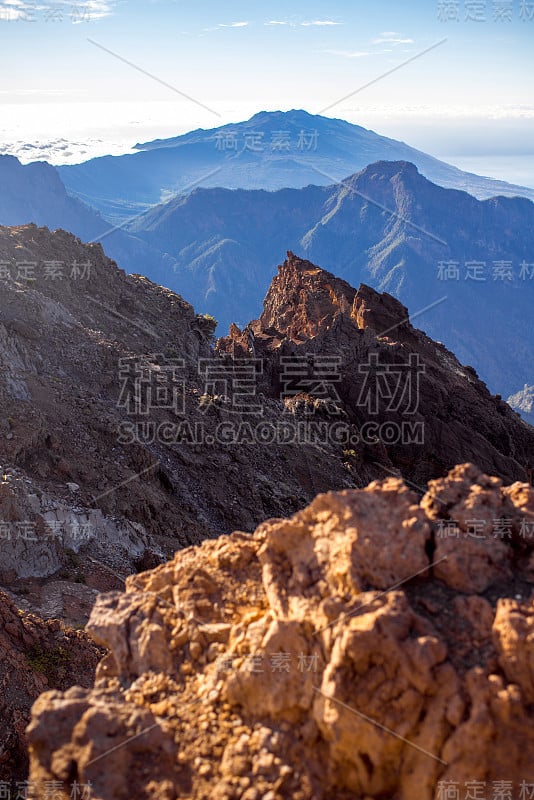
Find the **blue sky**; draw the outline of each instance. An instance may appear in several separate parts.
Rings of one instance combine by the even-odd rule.
[[[445,2],[428,0],[406,3],[372,0],[254,4],[250,2],[204,2],[197,0],[100,0],[53,2],[46,0],[0,0],[0,37],[3,59],[0,95],[4,111],[0,123],[2,141],[44,136],[56,136],[63,130],[71,131],[79,145],[84,135],[124,146],[129,134],[131,141],[244,119],[259,110],[302,108],[315,113],[335,103],[326,113],[358,123],[442,156],[534,156],[534,101],[532,82],[534,51],[534,2],[500,0]],[[336,101],[415,56],[415,60],[342,102]],[[118,59],[122,57],[170,85],[176,92]],[[422,52],[446,38],[445,42],[422,56]],[[186,100],[180,91],[202,104]]]

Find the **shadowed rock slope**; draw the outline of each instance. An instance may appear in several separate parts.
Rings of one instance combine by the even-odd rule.
[[[127,581],[126,592],[100,595],[88,628],[111,651],[99,666],[94,688],[44,693],[35,704],[30,728],[31,780],[43,787],[56,780],[58,800],[68,798],[73,779],[92,786],[94,800],[123,800],[135,785],[135,800],[207,799],[336,800],[440,798],[448,781],[510,782],[517,794],[522,784],[534,786],[534,725],[533,597],[534,491],[524,483],[508,486],[468,464],[431,483],[421,501],[396,477],[372,483],[365,489],[319,495],[308,508],[287,520],[271,519],[250,535],[236,533],[181,551],[172,562]],[[483,521],[474,537],[471,519]]]
[[[19,611],[10,597],[0,591],[0,782],[22,781],[27,777],[28,757],[25,729],[29,721],[31,705],[43,691],[51,689],[65,690],[75,683],[89,688],[93,683],[95,668],[104,653],[85,632],[65,628],[59,620],[43,621],[36,616]]]
[[[263,519],[291,514],[322,490],[354,486],[354,477],[345,467],[341,445],[336,443],[263,445],[249,439],[233,443],[216,435],[220,425],[236,426],[251,416],[236,413],[219,382],[211,391],[200,371],[200,359],[215,359],[212,345],[213,321],[197,315],[185,300],[139,276],[128,276],[104,255],[101,245],[85,245],[69,233],[30,226],[0,229],[0,524],[0,584],[24,591],[22,605],[45,616],[66,618],[75,624],[85,622],[97,591],[120,587],[125,575],[160,563],[180,548],[237,528],[252,531]],[[281,399],[264,398],[261,416],[251,420],[274,425],[286,417]],[[357,480],[363,485],[381,473],[371,464],[363,466]]]
[[[357,487],[399,471],[416,484],[442,475],[457,463],[470,461],[507,481],[527,479],[527,461],[534,448],[534,432],[449,352],[409,325],[407,310],[391,297],[362,286],[358,291],[316,266],[290,255],[270,288],[261,319],[212,347],[213,320],[197,315],[185,300],[139,276],[126,276],[97,245],[84,245],[69,233],[25,226],[0,229],[1,292],[0,297],[0,555],[0,584],[18,592],[23,609],[81,624],[86,620],[97,592],[121,587],[125,575],[157,565],[183,547],[235,530],[251,531],[265,519],[292,515],[324,490]],[[359,371],[362,364],[402,373],[412,356],[425,371],[416,387],[417,409],[389,408],[391,398],[374,409],[368,405],[377,390],[376,379]],[[281,357],[295,358],[298,369],[310,357],[314,368],[335,356],[339,375],[283,386]],[[240,382],[242,366],[252,370],[252,399]],[[401,434],[392,444],[386,434],[390,429]],[[216,378],[207,379],[207,368],[216,367]],[[420,437],[410,438],[413,423]]]
[[[266,362],[264,391],[275,396],[281,391],[280,375],[288,371],[283,363],[308,361],[318,369],[322,359],[329,363],[336,359],[338,375],[330,368],[331,385],[322,391],[338,403],[353,431],[354,452],[348,461],[356,473],[362,462],[380,462],[384,471],[399,469],[404,476],[416,482],[426,482],[429,477],[438,477],[458,463],[471,460],[486,471],[508,480],[526,479],[534,457],[534,429],[528,425],[497,395],[492,395],[471,366],[462,365],[448,349],[411,325],[407,308],[389,294],[381,294],[362,284],[358,290],[308,261],[290,253],[273,280],[265,301],[262,315],[242,330],[233,325],[229,336],[218,340],[217,351],[240,358],[252,353]],[[412,423],[421,433],[421,441],[410,434]]]

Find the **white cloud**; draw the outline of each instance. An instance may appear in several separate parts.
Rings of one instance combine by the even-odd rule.
[[[0,21],[56,21],[69,21],[75,24],[104,18],[112,14],[116,0],[43,0],[39,3],[28,0],[0,0]]]
[[[329,54],[348,58],[361,58],[373,55],[373,53],[366,51],[357,51],[335,50],[328,50],[324,51]]]
[[[64,5],[71,7],[72,11],[76,10],[82,15],[84,11],[87,12],[91,19],[98,19],[110,16],[113,12],[114,0],[83,0],[79,3],[73,2],[68,2]]]
[[[289,20],[275,20],[264,21],[264,25],[269,26],[284,26],[295,27],[299,26],[308,27],[319,27],[338,26],[344,24],[333,20],[322,19],[314,20],[307,20],[299,22],[293,19]]]
[[[402,38],[400,34],[388,33],[383,33],[380,37],[375,39],[370,42],[374,45],[385,44],[399,45],[397,44],[414,44],[415,40],[408,38]]]
[[[310,21],[305,21],[300,24],[305,27],[312,26],[334,26],[341,25],[342,23],[330,20],[314,20]]]
[[[251,23],[247,21],[238,21],[230,23],[220,23],[212,27],[206,28],[203,29],[203,33],[209,33],[223,29],[239,29],[248,27]],[[204,34],[200,34],[201,37]]]
[[[389,49],[385,50],[376,51],[359,51],[337,50],[326,50],[322,52],[337,56],[351,59],[355,59],[378,55],[386,53],[393,52]]]
[[[224,28],[241,28],[249,26],[250,23],[247,21],[236,21],[238,22],[228,23],[222,23],[217,27]]]
[[[29,2],[25,2],[22,0],[2,0],[0,3],[0,20],[11,21],[28,20],[35,17],[36,13],[44,10],[44,6],[37,6]]]

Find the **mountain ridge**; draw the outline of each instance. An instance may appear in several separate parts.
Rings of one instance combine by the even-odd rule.
[[[30,224],[47,227],[52,231],[59,229],[67,230],[86,242],[101,241],[105,244],[106,252],[131,273],[149,271],[161,274],[173,268],[173,262],[156,248],[148,246],[145,242],[108,222],[98,211],[68,193],[56,168],[46,162],[35,162],[24,165],[14,156],[0,155],[0,225],[15,226]]]
[[[444,342],[466,363],[473,364],[492,389],[507,396],[525,382],[531,383],[534,343],[528,323],[534,272],[534,204],[526,198],[491,198],[481,201],[460,190],[443,189],[422,176],[410,162],[377,162],[334,186],[279,190],[199,189],[150,211],[128,226],[132,233],[165,250],[176,262],[172,274],[159,278],[193,301],[196,307],[217,317],[224,331],[232,321],[242,326],[258,313],[281,250],[289,248],[354,284],[360,281],[397,296],[405,305],[419,312],[432,305],[424,324],[434,338]],[[485,262],[485,281],[471,279],[467,265]],[[510,278],[494,266],[510,264]],[[507,309],[515,308],[512,330]],[[451,279],[446,264],[458,269]],[[530,270],[520,276],[523,262]],[[434,303],[447,296],[442,307]]]
[[[131,272],[144,273],[155,281],[191,298],[197,308],[218,318],[224,330],[233,320],[242,326],[258,312],[280,252],[289,247],[355,281],[361,280],[400,297],[404,303],[419,310],[449,293],[458,305],[474,308],[479,317],[475,326],[471,314],[451,325],[441,308],[429,318],[429,333],[448,344],[465,363],[473,363],[493,390],[509,396],[525,383],[531,383],[532,346],[525,325],[525,300],[517,288],[529,291],[529,281],[514,282],[516,297],[511,298],[510,288],[503,279],[502,292],[512,308],[517,302],[521,310],[513,321],[520,349],[513,346],[496,289],[491,293],[480,284],[477,291],[502,321],[503,341],[483,317],[472,286],[460,281],[429,285],[430,272],[448,260],[462,262],[485,259],[503,262],[517,255],[515,267],[530,261],[534,245],[524,233],[533,227],[530,200],[500,197],[474,202],[461,188],[443,193],[406,161],[396,162],[380,161],[332,186],[308,186],[303,189],[261,190],[205,189],[199,187],[143,214],[125,230],[116,229],[89,207],[70,197],[53,167],[38,163],[24,167],[6,156],[0,162],[4,191],[0,204],[0,223],[24,224],[33,220],[52,228],[68,228],[83,239],[104,241],[107,253]],[[442,223],[442,216],[461,233],[448,251],[445,246],[449,231]],[[492,346],[485,348],[477,338],[475,327],[491,336]],[[409,278],[416,270],[427,287]],[[453,206],[463,207],[463,213],[453,216]],[[354,193],[359,193],[360,203],[355,202]],[[515,230],[513,238],[506,231]]]
[[[81,164],[59,167],[59,172],[69,191],[84,198],[112,220],[118,222],[134,215],[135,204],[153,205],[175,194],[183,193],[198,183],[206,187],[221,186],[232,188],[301,188],[309,184],[326,185],[342,179],[381,159],[394,160],[402,159],[415,163],[424,174],[435,182],[449,188],[461,188],[483,198],[504,194],[512,196],[522,195],[534,199],[534,190],[468,173],[407,145],[346,121],[297,111],[260,112],[244,122],[231,123],[212,129],[199,129],[176,137],[137,144],[137,153],[92,159]]]
[[[176,549],[234,529],[251,530],[264,518],[291,514],[322,490],[362,486],[393,469],[416,483],[439,475],[466,458],[507,480],[524,479],[534,444],[534,431],[478,380],[475,372],[408,322],[408,310],[397,300],[362,284],[359,289],[290,252],[266,294],[264,316],[242,331],[235,327],[213,347],[214,320],[201,316],[182,298],[140,276],[128,276],[106,257],[100,245],[84,245],[72,234],[29,226],[0,229],[0,261],[13,267],[0,275],[0,451],[4,475],[0,505],[8,504],[10,524],[34,519],[40,534],[30,548],[19,538],[0,538],[0,580],[14,587],[20,579],[47,579],[66,566],[66,549],[84,549],[96,563],[95,586],[103,579],[102,554],[112,569],[130,571],[144,559],[160,559]],[[359,397],[366,379],[359,366],[381,358],[386,372],[400,359],[402,373],[412,357],[426,363],[413,419],[396,408],[389,414],[386,399],[372,412]],[[313,353],[319,364],[333,358],[341,372],[295,393],[283,387],[284,358],[300,360]],[[146,388],[146,376],[171,390],[176,402],[140,408],[136,393]],[[254,392],[252,408],[244,407],[232,375],[241,362],[249,363]],[[399,429],[399,437],[390,444],[365,433],[366,427],[388,423]],[[44,264],[78,265],[63,275],[47,274]],[[65,529],[57,539],[46,535],[46,525],[62,521]],[[305,427],[316,416],[322,437],[318,444]],[[31,277],[16,268],[20,261],[37,264]],[[341,423],[339,440],[329,436],[333,423]],[[416,423],[416,433],[403,436],[407,421]],[[79,599],[81,612],[91,597],[83,589]],[[71,531],[89,527],[87,541]],[[209,364],[218,371],[219,380],[209,379]],[[256,438],[267,429],[267,445]],[[290,441],[282,438],[289,424]]]

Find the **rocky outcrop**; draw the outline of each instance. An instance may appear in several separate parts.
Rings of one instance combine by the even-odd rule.
[[[531,641],[534,635],[534,490],[521,482],[508,487],[468,464],[431,483],[422,501],[397,477],[369,484],[368,488],[318,496],[310,506],[289,519],[269,519],[250,536],[239,532],[179,552],[172,562],[127,580],[126,592],[100,596],[88,625],[96,639],[110,649],[99,667],[94,688],[44,693],[34,706],[30,729],[31,781],[42,788],[54,780],[58,798],[68,798],[74,780],[91,787],[94,800],[117,800],[131,796],[132,785],[138,800],[186,798],[319,800],[359,798],[442,799],[446,787],[480,785],[534,786],[533,733],[534,670]],[[481,523],[472,538],[473,518]]]
[[[491,395],[472,367],[461,365],[451,352],[411,325],[408,309],[392,296],[362,285],[356,290],[342,280],[289,252],[266,296],[262,316],[241,330],[236,326],[216,344],[219,353],[239,358],[253,355],[264,360],[262,391],[274,397],[301,384],[303,393],[335,403],[337,411],[343,413],[351,431],[346,449],[352,451],[348,463],[356,475],[362,464],[379,462],[383,475],[399,473],[416,484],[442,476],[458,463],[473,462],[483,470],[507,481],[531,480],[534,433],[498,395]]]
[[[43,621],[34,615],[21,612],[6,594],[0,592],[0,783],[9,785],[10,781],[22,781],[27,778],[28,758],[25,730],[29,721],[30,709],[37,697],[45,690],[55,689],[64,691],[75,683],[83,687],[92,686],[96,666],[104,651],[83,631],[68,629],[58,620]]]
[[[81,597],[79,580],[98,590],[122,587],[123,578],[147,564],[162,563],[179,548],[237,528],[251,531],[263,519],[291,514],[311,500],[318,491],[355,485],[343,459],[343,447],[333,440],[320,443],[292,440],[264,444],[254,435],[259,424],[273,428],[287,421],[281,401],[273,398],[254,398],[260,409],[255,415],[235,409],[231,396],[234,374],[216,373],[221,361],[211,349],[215,321],[198,315],[182,298],[142,277],[128,276],[104,255],[101,245],[84,245],[69,233],[28,226],[0,230],[0,582],[16,591],[23,589],[21,604],[29,600],[35,612],[48,616],[50,609],[77,624],[88,596]],[[70,580],[71,591],[80,597],[75,616],[69,617],[60,591],[52,602],[37,579]],[[366,465],[357,478],[363,485],[379,474],[373,465]],[[242,430],[243,435],[233,440],[234,432]]]
[[[21,607],[81,624],[96,592],[121,587],[125,576],[173,557],[175,550],[236,529],[251,531],[266,518],[290,516],[323,491],[366,486],[373,479],[402,474],[417,487],[466,460],[507,481],[527,479],[526,464],[534,448],[534,432],[450,353],[410,325],[407,309],[390,296],[363,286],[356,290],[338,278],[290,254],[272,284],[262,317],[241,331],[237,327],[213,349],[214,319],[198,315],[183,299],[139,276],[125,276],[97,245],[84,245],[70,234],[30,226],[0,229],[0,581],[19,593]]]
[[[0,508],[2,512],[2,530],[4,543],[0,568],[0,581],[6,584],[18,578],[46,578],[56,573],[63,566],[65,550],[75,556],[89,553],[106,562],[109,567],[120,570],[127,564],[133,572],[137,560],[142,558],[149,549],[151,543],[146,531],[140,524],[124,519],[106,518],[100,509],[85,507],[71,498],[60,499],[41,491],[33,494],[31,481],[23,478],[20,471],[12,470],[0,479]],[[81,488],[76,484],[66,484],[67,489],[71,485],[70,493],[75,496]]]

